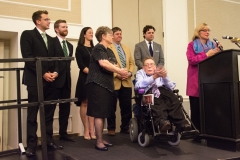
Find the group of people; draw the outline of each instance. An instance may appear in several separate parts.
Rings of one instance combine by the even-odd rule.
[[[160,127],[160,130],[165,131],[170,128],[170,123],[174,123],[180,130],[190,130],[191,126],[181,111],[179,99],[172,92],[176,84],[168,78],[167,73],[164,67],[164,55],[160,44],[153,42],[155,29],[152,25],[146,25],[143,29],[143,41],[135,45],[134,58],[132,56],[129,48],[121,43],[122,37],[122,31],[118,26],[111,29],[105,26],[101,26],[96,30],[95,37],[99,43],[94,46],[93,41],[93,31],[91,27],[84,27],[81,31],[76,50],[75,55],[79,69],[79,75],[76,87],[75,97],[79,100],[74,103],[80,107],[80,115],[84,128],[84,139],[88,140],[92,139],[96,139],[95,149],[105,151],[114,145],[103,139],[103,134],[104,120],[107,118],[108,135],[114,136],[116,128],[116,117],[115,113],[118,99],[121,112],[121,133],[129,133],[129,122],[132,116],[131,106],[132,88],[132,79],[135,63],[138,69],[136,76],[136,82],[135,89],[141,88],[145,88],[145,93],[150,93],[154,94],[154,105],[152,105],[153,115],[155,120],[154,124]],[[32,19],[36,27],[32,30],[28,30],[23,32],[20,39],[22,58],[45,57],[72,57],[73,53],[73,45],[69,43],[66,39],[68,32],[67,22],[64,20],[57,20],[54,24],[54,29],[56,33],[56,38],[50,37],[45,31],[49,29],[50,21],[47,11],[37,11],[32,14]],[[187,94],[190,100],[191,116],[193,122],[200,131],[199,95],[198,88],[198,73],[197,66],[199,62],[219,52],[219,47],[209,39],[210,28],[207,24],[201,23],[194,31],[193,41],[189,43],[187,50],[188,68]],[[66,61],[42,61],[42,67],[44,100],[69,99],[71,91],[70,60]],[[34,156],[37,144],[37,118],[38,106],[28,107],[27,126],[27,156]],[[25,62],[23,78],[23,82],[27,87],[29,102],[38,102],[36,67],[36,62]],[[59,130],[60,140],[70,141],[74,141],[67,133],[68,119],[70,112],[70,103],[59,103]],[[63,149],[63,147],[56,144],[52,138],[53,132],[53,117],[56,105],[45,105],[45,116],[47,139],[47,147],[54,149]]]

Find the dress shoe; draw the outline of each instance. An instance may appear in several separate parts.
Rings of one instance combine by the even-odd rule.
[[[106,147],[101,148],[96,145],[95,144],[95,149],[102,151],[108,151],[108,148]]]
[[[95,140],[96,138],[96,136],[94,134],[93,136],[89,133],[91,139]]]
[[[54,143],[48,143],[47,146],[49,149],[60,150],[64,149],[63,148],[63,146],[58,145]]]
[[[129,130],[121,130],[120,133],[129,134]]]
[[[59,140],[68,141],[75,142],[75,140],[67,136],[60,136]]]
[[[86,137],[84,136],[85,141],[86,140],[90,140],[91,138],[90,137]]]
[[[160,131],[165,132],[170,129],[171,129],[171,125],[169,121],[167,120],[162,120],[160,124]]]
[[[181,126],[181,131],[191,131],[192,129],[190,124],[186,124]]]
[[[35,156],[36,154],[35,149],[33,148],[27,148],[26,153],[27,158],[28,157]]]
[[[108,130],[108,135],[111,136],[115,136],[115,130]]]
[[[105,144],[104,143],[105,147],[113,147],[113,144],[109,143]]]
[[[201,143],[202,141],[202,137],[200,136],[196,136],[198,137],[194,137],[193,140],[194,142]]]

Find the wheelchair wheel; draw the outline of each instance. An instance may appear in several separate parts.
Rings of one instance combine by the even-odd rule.
[[[143,132],[139,133],[138,137],[138,141],[139,145],[143,147],[147,147],[148,146],[150,142],[150,138],[148,134],[146,132],[144,137],[143,135],[142,137],[142,133]]]
[[[132,142],[137,142],[138,136],[138,128],[137,119],[136,118],[132,118],[130,121],[129,126],[129,132],[130,138]]]
[[[170,141],[168,141],[169,144],[173,146],[178,145],[180,142],[181,134],[178,133],[177,135],[172,137]],[[173,135],[174,135],[174,132],[171,132],[168,134]]]

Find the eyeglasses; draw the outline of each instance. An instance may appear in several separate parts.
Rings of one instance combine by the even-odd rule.
[[[155,65],[154,63],[146,63],[148,64],[144,64],[144,66],[149,67],[151,67]]]
[[[201,32],[199,31],[207,32],[211,32],[211,30],[209,29],[206,29],[198,31]]]

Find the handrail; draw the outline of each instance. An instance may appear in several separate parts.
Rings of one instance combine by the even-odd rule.
[[[22,101],[26,101],[29,99],[22,99],[21,96],[21,90],[20,85],[21,87],[20,80],[20,71],[25,69],[23,68],[0,68],[0,71],[16,71],[17,89],[17,99],[15,100],[8,100],[0,101],[0,104],[7,103],[18,103],[13,105],[0,106],[0,110],[11,109],[17,108],[18,110],[18,129],[19,149],[21,150],[22,142],[22,138],[21,117],[21,109],[22,107],[26,107],[39,106],[40,117],[41,137],[42,157],[44,160],[48,160],[47,153],[47,148],[46,133],[45,122],[44,105],[51,104],[61,103],[72,102],[77,101],[77,98],[63,99],[47,101],[44,101],[43,95],[42,74],[42,69],[41,71],[42,66],[41,62],[44,61],[65,61],[74,60],[74,57],[37,57],[33,58],[24,58],[4,59],[0,59],[0,63],[4,63],[23,62],[31,62],[35,61],[36,63],[37,86],[38,96],[38,102],[27,103],[21,104]],[[0,154],[5,154],[6,151],[2,151]]]

